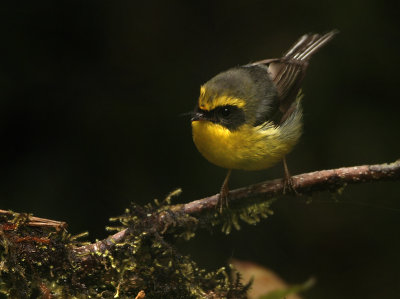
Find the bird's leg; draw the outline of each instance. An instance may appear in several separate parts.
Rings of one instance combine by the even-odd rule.
[[[227,174],[221,187],[219,197],[219,212],[222,213],[224,207],[228,207],[228,200],[229,188],[228,184],[232,170],[230,169],[229,169]]]
[[[292,193],[298,194],[298,193],[294,187],[294,185],[292,177],[290,174],[287,164],[286,157],[284,157],[283,160],[284,171],[283,188],[283,194],[286,194],[287,192]]]

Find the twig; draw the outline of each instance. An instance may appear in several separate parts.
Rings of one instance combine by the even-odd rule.
[[[34,268],[48,269],[49,281],[38,285],[43,298],[52,296],[51,282],[57,273],[57,280],[65,281],[65,277],[78,289],[98,288],[95,276],[99,279],[99,284],[115,287],[115,296],[126,291],[147,289],[145,280],[153,279],[153,274],[145,274],[142,278],[141,273],[145,273],[150,265],[157,267],[165,267],[157,261],[165,256],[169,270],[170,264],[177,267],[174,272],[188,267],[188,273],[196,272],[191,260],[176,253],[168,243],[169,237],[178,236],[191,236],[196,228],[207,226],[220,219],[231,220],[244,211],[250,215],[252,210],[262,209],[261,206],[251,207],[256,203],[262,203],[272,198],[278,198],[284,194],[284,184],[281,178],[230,191],[228,196],[229,207],[220,217],[217,211],[219,195],[215,195],[185,204],[171,206],[167,204],[157,208],[148,207],[134,207],[132,212],[118,218],[126,228],[100,241],[79,247],[75,241],[79,236],[70,236],[64,229],[65,223],[37,217],[22,213],[0,210],[0,239],[5,257],[1,265],[3,273],[12,273],[4,271],[4,265],[13,269],[22,268],[13,276],[9,276],[10,281],[24,281],[20,278],[32,282],[36,277],[24,273],[40,273]],[[390,164],[368,165],[311,172],[292,177],[293,189],[299,194],[308,196],[316,192],[325,191],[336,191],[346,185],[351,184],[388,180],[400,180],[400,160]],[[25,294],[22,288],[15,284],[13,291],[17,294]],[[137,299],[145,297],[144,292],[135,293]],[[216,298],[224,292],[216,296],[213,289],[208,291]],[[165,272],[159,275],[165,281]],[[237,289],[245,292],[246,287]],[[30,230],[25,226],[35,226]],[[24,272],[25,267],[30,270]]]
[[[130,232],[129,227],[112,235],[103,240],[97,241],[97,242],[78,247],[73,250],[76,255],[80,257],[80,261],[84,263],[90,261],[92,258],[92,253],[104,253],[116,244],[123,242]]]
[[[293,176],[293,186],[297,193],[309,196],[316,192],[337,190],[342,187],[348,184],[356,184],[377,181],[400,180],[400,159],[393,163],[357,166],[318,171]],[[229,207],[236,207],[249,205],[257,202],[261,202],[271,198],[282,196],[284,191],[284,184],[282,179],[277,179],[268,181],[229,191]],[[215,213],[218,203],[218,194],[194,201],[189,203],[172,206],[170,210],[174,212],[181,212],[192,216],[196,216],[206,213]],[[105,239],[92,244],[79,247],[74,250],[77,254],[83,254],[82,259],[89,258],[89,253],[101,253],[109,249],[116,244],[123,241],[129,233],[129,229],[125,229]],[[159,224],[164,222],[165,213],[160,213],[159,218]]]
[[[57,229],[55,230],[60,230],[67,227],[67,223],[66,222],[56,221],[54,220],[37,217],[27,214],[14,212],[5,210],[0,210],[0,215],[11,216],[17,216],[26,217],[27,221],[25,225],[29,226],[44,227],[51,227]]]
[[[292,177],[294,190],[302,195],[309,196],[316,192],[325,191],[334,191],[348,184],[354,184],[365,183],[375,181],[381,181],[396,180],[400,179],[400,159],[390,164],[381,164],[357,166],[318,171],[297,175]],[[248,204],[248,200],[259,202],[274,197],[282,196],[284,191],[284,186],[283,179],[276,179],[233,190],[229,192],[229,205],[244,205]],[[218,202],[218,194],[198,200],[179,206],[174,207],[174,210],[181,210],[190,215],[194,215],[208,211],[214,211]]]

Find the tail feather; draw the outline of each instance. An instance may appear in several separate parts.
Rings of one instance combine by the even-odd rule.
[[[268,68],[269,77],[273,82],[277,90],[279,98],[279,110],[282,117],[280,123],[284,122],[290,115],[292,111],[291,107],[292,107],[299,93],[302,81],[305,75],[309,60],[312,56],[335,36],[338,32],[337,30],[333,30],[323,35],[317,34],[306,34],[300,37],[286,53],[280,58],[266,59],[246,65],[246,67],[250,67],[263,65]]]
[[[269,61],[268,68],[271,78],[275,84],[280,98],[280,110],[284,115],[288,111],[299,92],[301,84],[305,75],[309,60],[313,55],[336,35],[338,31],[334,30],[324,35],[315,34],[309,35],[307,34],[302,36],[289,50],[282,58]]]
[[[307,34],[302,36],[292,47],[284,56],[290,59],[294,59],[306,61],[314,54],[323,46],[333,38],[338,32],[337,30],[334,30],[322,36],[318,34],[309,35]]]

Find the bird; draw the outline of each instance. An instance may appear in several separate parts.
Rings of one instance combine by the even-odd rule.
[[[227,200],[229,192],[228,184],[232,170],[246,170],[250,171],[266,169],[283,160],[284,172],[284,189],[294,190],[285,157],[293,148],[301,137],[303,128],[301,100],[303,96],[301,86],[311,57],[337,34],[338,30],[333,30],[325,34],[303,34],[281,58],[266,59],[244,65],[231,68],[216,75],[200,87],[200,94],[191,118],[192,136],[195,145],[200,153],[210,162],[228,171],[219,193],[220,211],[224,205],[228,205]]]

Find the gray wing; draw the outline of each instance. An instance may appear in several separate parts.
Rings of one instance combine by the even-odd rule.
[[[274,59],[267,59],[250,64],[249,66],[262,65],[267,66],[270,77],[276,86],[280,101],[279,108],[285,119],[290,114],[288,110],[289,110],[297,96],[308,65],[309,60],[315,53],[335,36],[339,32],[335,30],[323,35],[317,34],[305,34],[289,49],[283,57]]]

